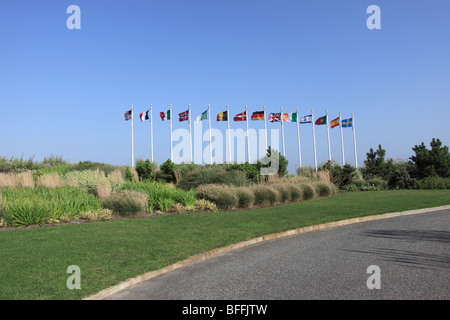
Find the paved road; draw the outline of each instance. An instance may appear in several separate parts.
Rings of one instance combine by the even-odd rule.
[[[257,244],[190,265],[160,276],[113,295],[108,299],[121,299],[150,300],[167,299],[173,300],[182,299],[194,300],[271,299],[285,300],[296,299],[450,299],[450,210],[442,211],[361,223],[325,230],[312,232]],[[380,289],[368,290],[367,281],[372,274],[367,273],[367,268],[373,264],[380,268]]]

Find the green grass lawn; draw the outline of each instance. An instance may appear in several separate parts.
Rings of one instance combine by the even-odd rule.
[[[398,191],[384,191],[343,193],[330,197],[253,210],[211,213],[198,213],[160,216],[146,219],[121,220],[29,229],[0,231],[0,299],[80,299],[127,279],[149,271],[158,269],[197,254],[262,235],[314,224],[382,213],[424,208],[450,204],[450,190],[402,190]],[[81,270],[81,290],[69,290],[66,286],[67,279],[70,275],[65,272],[70,265],[78,265]]]

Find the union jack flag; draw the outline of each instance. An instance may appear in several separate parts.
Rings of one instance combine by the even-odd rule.
[[[268,118],[270,122],[280,122],[281,120],[281,113],[270,113]]]

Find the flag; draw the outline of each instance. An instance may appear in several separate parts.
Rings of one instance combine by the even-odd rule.
[[[254,112],[251,117],[251,120],[264,120],[264,111],[256,111],[258,112]]]
[[[132,110],[128,110],[130,111],[125,112],[124,117],[125,117],[125,121],[127,121],[131,119],[132,119]]]
[[[148,114],[149,110],[144,114],[145,113],[140,113],[140,117],[141,121],[142,122],[149,119],[149,115]]]
[[[188,120],[189,116],[189,110],[186,111],[181,113],[179,113],[179,120],[180,122]]]
[[[270,122],[280,122],[281,120],[281,113],[270,113],[268,118]]]
[[[339,117],[335,119],[333,119],[330,123],[330,127],[333,128],[337,126],[339,126]]]
[[[160,116],[163,122],[165,120],[170,120],[171,118],[170,110],[165,111],[167,112],[160,112]]]
[[[234,121],[246,121],[247,119],[246,111],[245,111],[242,113],[237,114],[234,118]]]
[[[346,128],[347,127],[352,127],[352,125],[353,119],[351,118],[347,119],[342,120],[342,127]]]
[[[297,122],[297,113],[284,113],[283,117],[283,121]]]
[[[196,120],[197,122],[198,123],[203,120],[208,119],[208,110],[204,111],[201,115],[197,116]]]
[[[327,116],[323,116],[323,117],[318,118],[315,122],[316,125],[322,125],[327,123]]]
[[[222,112],[220,112],[217,116],[217,121],[227,121],[228,119],[228,112],[226,111]]]
[[[312,115],[306,115],[308,116],[304,116],[300,118],[300,122],[301,124],[306,123],[311,123],[312,121]]]

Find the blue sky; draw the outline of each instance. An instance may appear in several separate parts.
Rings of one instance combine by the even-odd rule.
[[[190,103],[195,117],[211,105],[212,126],[223,131],[227,124],[215,122],[215,116],[229,105],[231,116],[243,111],[246,104],[250,113],[266,106],[268,112],[294,112],[298,107],[301,115],[308,115],[313,108],[316,117],[322,116],[327,109],[332,120],[341,112],[344,119],[355,113],[358,161],[361,166],[368,150],[381,144],[390,158],[408,159],[413,153],[411,147],[422,142],[428,145],[432,138],[440,138],[446,146],[450,146],[450,131],[448,127],[450,100],[450,3],[446,0],[418,1],[407,0],[387,1],[378,0],[306,1],[233,0],[123,1],[48,0],[2,2],[0,13],[0,109],[0,156],[42,159],[52,154],[74,162],[89,160],[120,165],[130,165],[130,122],[124,121],[124,114],[132,103],[136,113],[145,112],[153,104],[155,137],[154,144],[155,159],[159,165],[170,157],[168,124],[157,116],[172,104],[174,114],[185,111]],[[150,158],[149,122],[141,123],[135,113],[134,126],[135,158]],[[296,124],[285,123],[286,151],[290,171],[294,170],[298,161]],[[300,126],[303,165],[314,165],[311,126]],[[316,137],[318,164],[325,162],[328,157],[326,126],[316,126]],[[66,25],[68,5],[79,5],[81,12],[81,30],[69,30]],[[374,4],[381,8],[381,30],[368,30],[366,8]],[[330,130],[332,157],[340,164],[341,158],[339,128]],[[352,129],[343,129],[346,160],[354,165]],[[174,116],[173,129],[189,127]],[[231,128],[245,128],[245,123],[231,122]],[[256,130],[263,127],[262,120],[249,125]],[[280,128],[279,124],[268,124],[269,129]]]

